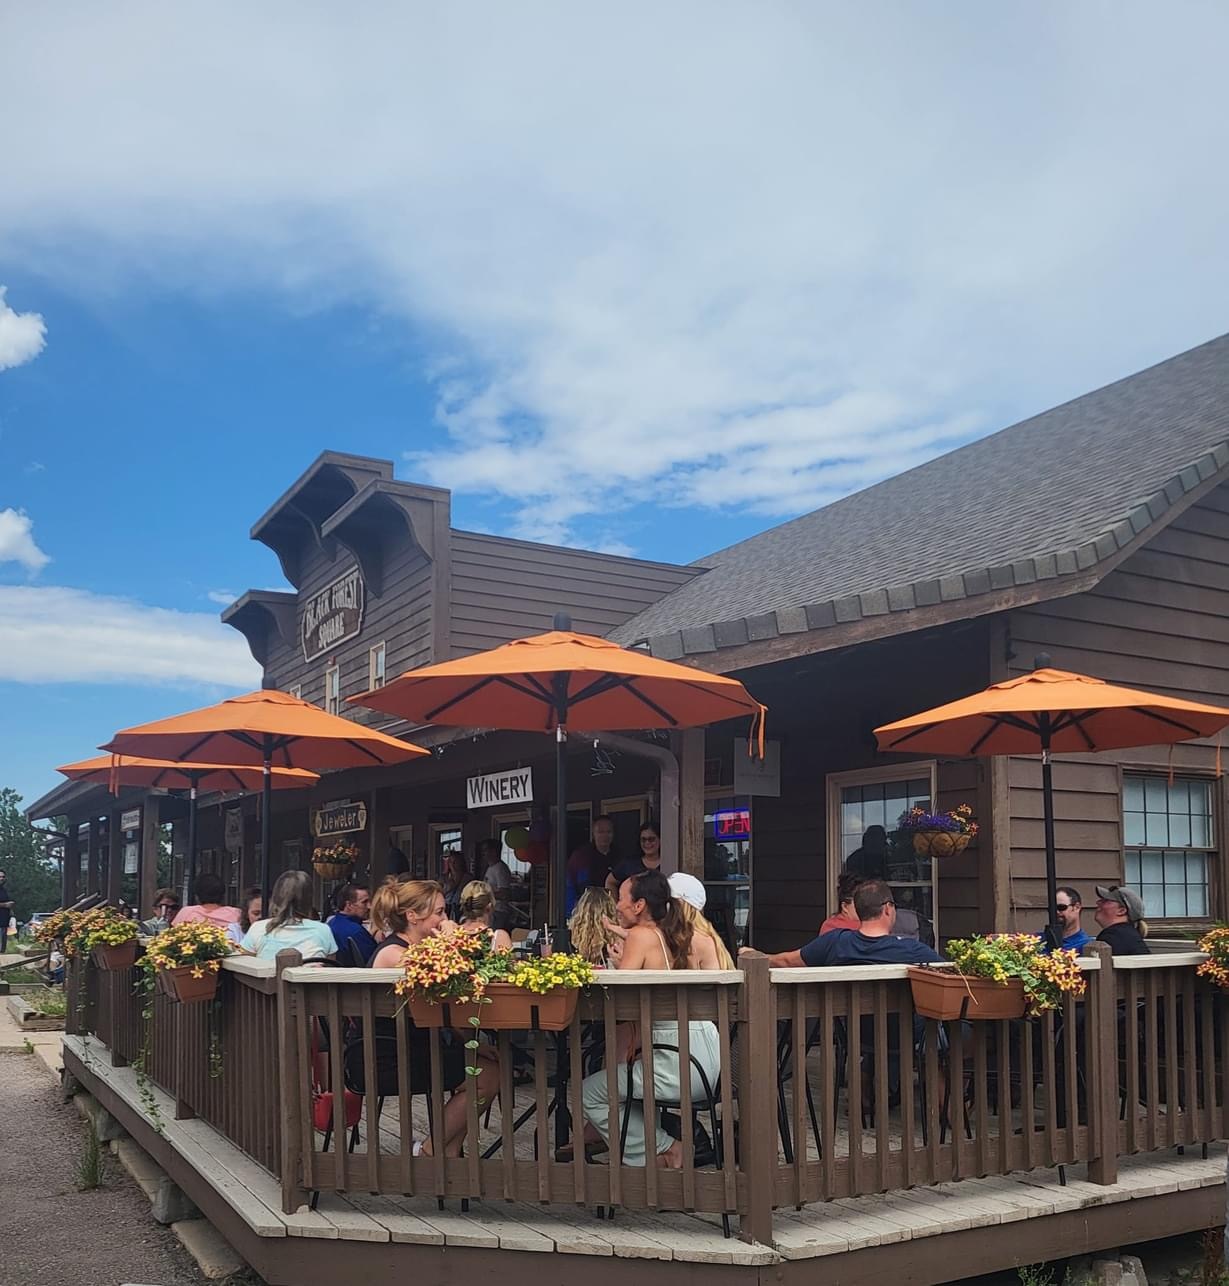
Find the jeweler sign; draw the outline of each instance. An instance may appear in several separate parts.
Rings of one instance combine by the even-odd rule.
[[[506,804],[533,802],[532,768],[519,768],[501,772],[467,778],[467,806],[471,809]]]
[[[310,661],[328,651],[338,644],[357,635],[361,629],[365,598],[365,585],[359,568],[355,566],[342,576],[311,596],[304,606],[301,627],[302,647],[305,661]]]
[[[326,806],[315,811],[313,822],[313,833],[318,838],[324,838],[366,830],[368,812],[366,802],[358,802]]]

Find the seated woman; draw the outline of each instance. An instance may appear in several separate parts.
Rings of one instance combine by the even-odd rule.
[[[221,877],[211,872],[204,872],[196,876],[194,883],[194,891],[197,901],[184,906],[173,916],[172,925],[177,926],[185,923],[208,922],[224,928],[239,921],[240,913],[238,908],[222,905],[225,894],[225,885]]]
[[[860,923],[854,908],[854,896],[858,887],[865,882],[865,878],[852,871],[846,870],[838,877],[837,890],[838,912],[829,916],[820,924],[819,935],[840,929],[857,931]]]
[[[615,924],[616,904],[614,896],[606,888],[591,886],[582,893],[569,921],[569,930],[574,951],[596,968],[617,968],[617,960],[621,954],[625,932]]]
[[[695,950],[703,962],[694,967],[730,970],[736,966],[724,941],[716,929],[704,914],[707,898],[705,887],[699,879],[687,873],[675,872],[668,877],[669,887],[683,917],[692,927],[693,935],[708,939],[712,944],[711,957],[707,945],[701,941],[695,942]]]
[[[493,950],[503,952],[510,951],[512,947],[511,937],[505,929],[492,929],[491,924],[495,909],[495,896],[490,886],[483,881],[477,880],[466,883],[460,891],[458,902],[458,910],[461,931],[472,934],[486,932],[491,934]]]
[[[377,892],[371,903],[372,925],[386,935],[371,962],[371,968],[400,968],[406,949],[442,932],[461,932],[458,927],[446,919],[443,886],[433,881],[401,881],[391,876]],[[441,1070],[444,1091],[454,1092],[443,1110],[443,1153],[448,1156],[459,1156],[466,1132],[469,1096],[476,1093],[480,1106],[498,1095],[499,1067],[497,1051],[486,1046],[475,1053],[480,1071],[476,1077],[467,1076],[466,1053],[462,1040],[440,1044]],[[431,1087],[430,1046],[428,1031],[417,1028],[407,1014],[409,1037],[409,1081],[411,1092],[426,1093]],[[395,1035],[395,1021],[377,1018],[378,1036]],[[415,1153],[433,1155],[432,1141],[415,1145]]]
[[[264,917],[262,893],[260,887],[251,887],[245,893],[242,902],[238,924],[228,926],[227,932],[236,945],[241,945],[243,938],[255,923]]]
[[[252,924],[240,943],[242,949],[261,958],[273,960],[281,950],[294,949],[300,952],[305,962],[332,959],[336,951],[336,943],[330,930],[322,922],[312,919],[312,879],[305,871],[294,870],[283,873],[276,881],[271,892],[269,916]]]
[[[717,953],[714,940],[692,930],[664,875],[655,869],[626,880],[621,886],[616,909],[621,926],[628,931],[618,967],[622,970],[716,969]],[[627,1090],[627,1075],[618,1076],[619,1107],[616,1114],[616,1128],[620,1128],[624,1111],[629,1115],[623,1164],[643,1167],[651,1156],[657,1165],[676,1169],[683,1165],[682,1144],[654,1122],[653,1138],[648,1138],[641,1099],[644,1087],[643,1032],[627,1045],[626,1060],[633,1060],[631,1105],[622,1106]],[[678,1102],[681,1096],[681,1075],[677,1021],[657,1021],[650,1030],[651,1063],[654,1093],[662,1100]],[[584,1134],[587,1155],[593,1155],[609,1147],[610,1120],[607,1075],[604,1069],[585,1078],[582,1094],[586,1123]],[[720,1046],[715,1024],[705,1021],[689,1022],[690,1053],[712,1086],[720,1076]],[[694,1064],[688,1069],[692,1095],[703,1095],[704,1085]]]

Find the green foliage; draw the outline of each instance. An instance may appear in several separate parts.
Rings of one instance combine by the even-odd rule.
[[[87,1118],[85,1136],[81,1156],[78,1162],[76,1178],[76,1185],[79,1191],[91,1191],[100,1187],[103,1179],[103,1164],[102,1149],[94,1122]]]
[[[1017,1274],[1020,1280],[1021,1286],[1051,1286],[1053,1279],[1052,1271],[1046,1264],[1035,1264],[1017,1268]]]
[[[10,788],[0,788],[0,868],[6,872],[8,888],[14,900],[16,917],[24,922],[34,911],[50,911],[61,904],[61,879],[58,865],[46,857],[44,851],[45,832],[29,824],[21,812],[22,796]]]

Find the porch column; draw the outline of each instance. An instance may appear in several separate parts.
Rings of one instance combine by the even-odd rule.
[[[701,879],[704,875],[704,777],[705,733],[704,729],[691,729],[680,733],[678,753],[680,772],[679,803],[679,840],[678,869]]]
[[[147,794],[143,802],[139,865],[139,906],[142,917],[147,918],[153,915],[155,893],[158,886],[158,870],[161,829],[158,798]]]
[[[101,892],[103,887],[101,873],[101,819],[95,816],[89,819],[88,863],[87,880],[87,892],[91,894]]]
[[[123,870],[123,853],[124,841],[121,827],[122,809],[116,808],[109,813],[108,824],[108,855],[105,885],[105,894],[107,901],[114,904],[120,899]]]
[[[66,837],[64,843],[64,855],[62,867],[61,905],[65,907],[71,906],[80,896],[78,892],[80,869],[80,860],[78,830],[78,822],[71,818],[68,823]]]

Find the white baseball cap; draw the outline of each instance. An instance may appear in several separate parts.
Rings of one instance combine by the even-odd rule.
[[[667,877],[672,896],[688,903],[701,912],[705,909],[707,895],[704,885],[693,875],[683,872],[676,872]]]

